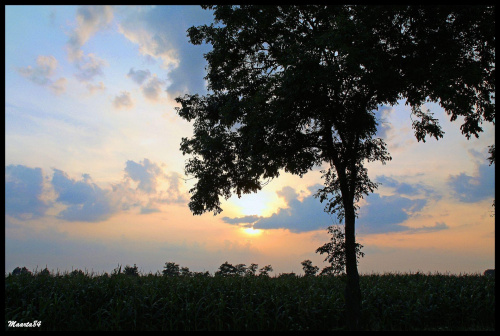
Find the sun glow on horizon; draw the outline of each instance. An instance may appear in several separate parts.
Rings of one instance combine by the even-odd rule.
[[[246,234],[254,236],[259,235],[261,234],[263,230],[259,229],[255,229],[252,227],[247,227],[242,229]]]
[[[266,217],[272,215],[275,211],[275,203],[279,200],[275,194],[268,191],[262,191],[262,190],[257,193],[247,194],[242,195],[239,199],[237,196],[231,198],[230,202],[237,207],[239,212],[244,216],[254,216],[252,215],[262,216]]]

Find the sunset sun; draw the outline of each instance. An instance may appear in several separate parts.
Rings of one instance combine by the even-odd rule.
[[[252,228],[254,227],[249,227],[241,229],[243,230],[245,234],[252,236],[256,236],[261,234],[263,230],[257,229]]]
[[[272,204],[275,198],[272,192],[262,190],[257,193],[249,194],[242,195],[241,198],[233,197],[232,202],[237,207],[239,208],[239,212],[244,216],[250,216],[254,215],[261,216],[267,216],[271,215],[274,211]]]

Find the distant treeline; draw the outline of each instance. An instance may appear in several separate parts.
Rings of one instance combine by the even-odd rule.
[[[273,271],[272,265],[267,265],[259,269],[257,264],[251,263],[250,266],[243,264],[233,265],[225,261],[214,274],[214,276],[269,276],[269,272]],[[201,272],[196,272],[190,271],[188,267],[181,267],[174,262],[166,262],[161,273],[157,270],[156,275],[173,276],[183,276],[208,277],[212,276],[209,271]],[[108,275],[106,272],[102,274],[91,273],[77,269],[70,272],[65,271],[61,274],[58,270],[55,274],[51,274],[47,267],[39,271],[35,270],[33,273],[25,267],[16,267],[9,275],[31,274],[40,275],[82,275],[91,276]],[[327,275],[344,275],[344,268],[336,268],[332,266],[325,266],[319,274],[319,267],[313,265],[310,260],[304,260],[301,264],[304,272],[304,276]],[[127,265],[123,268],[121,264],[112,271],[112,275],[121,274],[136,276],[141,275],[136,264],[132,266]],[[486,269],[483,274],[487,276],[495,276],[495,269]],[[292,272],[290,273],[280,273],[277,277],[292,276],[300,276]]]
[[[309,274],[299,276],[291,273],[269,276],[272,267],[268,265],[259,269],[255,263],[248,266],[223,263],[213,276],[206,272],[192,272],[174,263],[166,263],[163,272],[140,275],[136,266],[118,266],[112,273],[92,274],[79,270],[52,274],[46,269],[35,272],[19,267],[5,276],[5,321],[7,330],[160,330],[169,331],[192,330],[243,330],[260,331],[319,330],[346,330],[344,311],[345,276],[310,276],[318,270],[305,260],[303,268],[312,267]],[[363,299],[362,326],[365,330],[495,330],[495,276],[469,275],[415,274],[384,274],[362,275],[360,281]]]

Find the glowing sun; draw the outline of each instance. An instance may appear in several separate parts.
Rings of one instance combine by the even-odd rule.
[[[242,229],[246,234],[254,236],[259,235],[262,233],[262,230],[258,229],[254,229],[253,227],[247,227]]]

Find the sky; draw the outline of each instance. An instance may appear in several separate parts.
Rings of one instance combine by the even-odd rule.
[[[272,265],[274,275],[292,272],[303,275],[301,261],[310,260],[321,269],[329,264],[315,250],[329,241],[327,226],[338,223],[336,217],[323,212],[324,205],[313,195],[323,183],[319,166],[301,178],[284,172],[257,193],[222,201],[223,212],[214,217],[213,212],[194,217],[187,206],[194,181],[184,174],[185,157],[179,149],[182,137],[192,137],[192,124],[177,116],[175,98],[188,93],[206,94],[204,53],[210,50],[210,45],[193,46],[189,43],[186,31],[189,27],[212,23],[212,13],[196,6],[5,6],[5,273],[19,266],[34,270],[48,269],[61,272],[79,269],[95,273],[110,272],[119,265],[136,265],[143,274],[160,272],[167,262],[174,262],[193,271],[214,273],[222,263]],[[445,134],[443,139],[418,142],[411,127],[411,109],[402,101],[394,106],[380,106],[376,113],[380,120],[378,135],[386,141],[392,158],[387,164],[367,163],[370,179],[381,184],[375,192],[361,200],[356,227],[356,238],[365,254],[358,266],[360,274],[421,272],[458,274],[479,273],[494,266],[494,166],[487,161],[489,145],[494,144],[494,126],[486,123],[479,138],[466,139],[460,132],[460,119],[453,121],[437,104],[425,104],[438,118]]]

